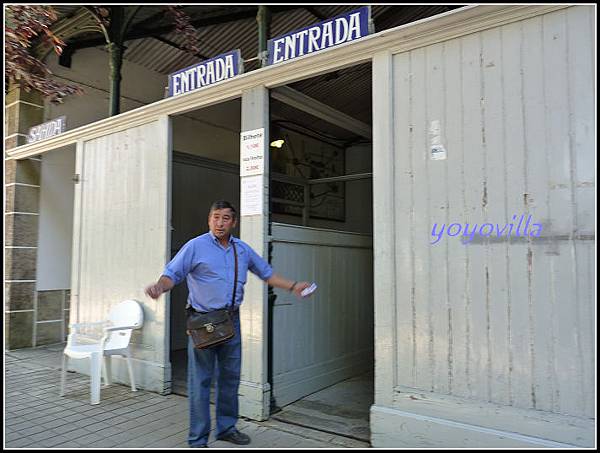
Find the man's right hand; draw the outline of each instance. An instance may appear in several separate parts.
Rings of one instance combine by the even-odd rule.
[[[157,299],[163,292],[161,286],[157,284],[154,284],[147,287],[146,286],[145,292],[147,295],[153,299]]]
[[[174,287],[174,283],[169,277],[162,275],[156,283],[146,287],[145,292],[147,295],[153,299],[157,299],[162,293],[169,291]]]

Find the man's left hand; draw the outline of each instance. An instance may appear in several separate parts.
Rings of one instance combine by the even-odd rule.
[[[301,298],[302,298],[301,293],[302,291],[311,285],[311,283],[307,282],[298,282],[295,286],[292,292],[296,297]]]

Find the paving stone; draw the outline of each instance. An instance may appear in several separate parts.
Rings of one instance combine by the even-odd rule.
[[[96,423],[96,421],[90,418],[84,418],[86,419],[82,419],[72,422],[73,426],[76,426],[80,428],[84,428],[85,427]]]
[[[164,438],[150,445],[147,445],[147,447],[152,448],[174,448],[182,444],[185,440],[185,444],[187,447],[187,435],[182,438],[182,434],[176,434]]]
[[[56,437],[57,435],[56,433],[46,430],[44,431],[33,434],[27,435],[27,437],[35,441],[35,446],[37,447],[41,441],[47,440],[50,438]]]
[[[14,440],[10,442],[6,442],[6,447],[11,448],[22,448],[30,445],[34,443],[35,443],[35,441],[27,437],[21,437],[21,438]]]
[[[47,423],[51,422],[56,421],[56,417],[52,415],[45,415],[44,413],[41,414],[42,416],[34,419],[36,424],[44,425]]]
[[[92,425],[89,425],[84,428],[86,431],[95,433],[103,437],[111,437],[118,434],[122,434],[123,430],[117,426],[109,426],[105,425],[98,430],[96,424]]]
[[[19,432],[9,432],[11,433],[6,433],[4,438],[7,443],[23,438],[23,434],[22,434]]]
[[[188,434],[188,428],[182,429],[181,427],[175,428],[171,426],[156,429],[151,433],[144,437],[142,447],[149,447],[164,438],[174,436],[178,436],[185,440]],[[187,446],[187,440],[186,443]]]
[[[12,416],[7,416],[6,420],[5,421],[5,427],[9,427],[23,423],[27,421],[24,417]],[[10,411],[6,410],[6,414],[10,414]]]
[[[22,422],[11,426],[12,429],[16,431],[22,431],[31,428],[35,426],[32,422],[26,420]]]
[[[20,350],[6,362],[5,380],[8,402],[6,408],[6,446],[16,448],[30,446],[37,448],[111,448],[116,447],[157,448],[187,448],[187,438],[189,426],[189,410],[187,398],[177,395],[160,395],[145,391],[132,392],[128,386],[116,384],[102,389],[100,406],[89,405],[89,377],[73,373],[67,373],[67,394],[63,397],[58,396],[60,381],[60,357],[65,344],[44,348]],[[333,435],[291,425],[240,419],[237,427],[251,436],[252,442],[247,448],[329,448],[352,447],[357,445],[348,444]],[[242,447],[214,439],[215,408],[212,404],[210,409],[213,427],[209,442],[210,446],[221,448]],[[343,438],[353,443],[353,439]]]
[[[120,425],[123,423],[128,421],[129,419],[119,416],[114,416],[113,414],[113,417],[106,419],[105,422],[108,426]]]
[[[49,415],[51,414],[58,418],[59,417],[66,417],[72,415],[74,415],[72,411],[64,408],[64,407],[56,405],[48,408],[44,412]]]
[[[80,449],[83,447],[73,439],[69,439],[63,443],[58,444],[53,446],[53,448],[58,449],[58,448],[63,449],[67,448]]]
[[[90,443],[95,442],[96,442],[103,439],[103,437],[96,433],[89,433],[89,432],[77,438],[77,443],[78,443],[83,446],[89,445]]]
[[[122,432],[122,433],[111,436],[111,439],[117,442],[117,445],[121,445],[134,439],[140,436],[134,436],[132,435],[128,432]]]
[[[117,446],[117,442],[116,442],[110,438],[104,438],[94,442],[93,442],[87,445],[87,447],[92,448],[110,448],[115,447]]]
[[[62,426],[66,424],[69,424],[70,422],[59,419],[53,417],[52,421],[45,422],[44,421],[43,426],[49,429],[52,429],[56,427]]]
[[[140,422],[137,421],[139,420],[130,420],[120,425],[123,429],[124,430],[132,429],[137,427],[140,426]]]
[[[81,428],[75,426],[70,423],[68,423],[58,426],[52,428],[52,430],[60,434],[64,434],[71,433],[75,431],[81,431]],[[68,435],[71,436],[71,434]]]
[[[74,414],[71,412],[68,413],[70,414],[59,418],[61,418],[68,422],[74,422],[79,421],[83,418],[78,414]]]
[[[26,408],[20,408],[16,410],[11,411],[11,415],[15,415],[14,416],[27,418],[27,415],[30,414],[35,413],[39,413],[39,411],[34,407],[30,407]]]
[[[87,425],[83,427],[86,431],[91,432],[102,432],[107,429],[110,425],[108,425],[103,421],[94,421],[94,423]]]
[[[114,416],[112,413],[108,412],[104,412],[94,415],[89,414],[91,418],[99,422],[112,418]]]
[[[40,447],[51,448],[63,444],[70,442],[72,442],[72,440],[65,436],[61,435],[53,437],[52,438],[40,441],[39,444]]]

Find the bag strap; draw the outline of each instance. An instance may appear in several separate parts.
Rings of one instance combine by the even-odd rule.
[[[236,288],[237,284],[238,272],[238,259],[237,252],[235,244],[235,243],[232,239],[232,244],[234,252],[235,266],[234,284],[231,304],[230,311],[233,311],[235,303]]]

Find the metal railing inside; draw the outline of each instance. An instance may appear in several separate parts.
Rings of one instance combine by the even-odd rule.
[[[311,203],[311,188],[320,185],[331,185],[345,182],[372,178],[372,173],[361,173],[314,179],[307,179],[276,173],[271,173],[271,203],[274,205],[279,205],[277,211],[284,207],[283,211],[277,213],[285,214],[302,215],[302,226],[308,226],[309,219],[311,218],[311,210],[315,205]]]

